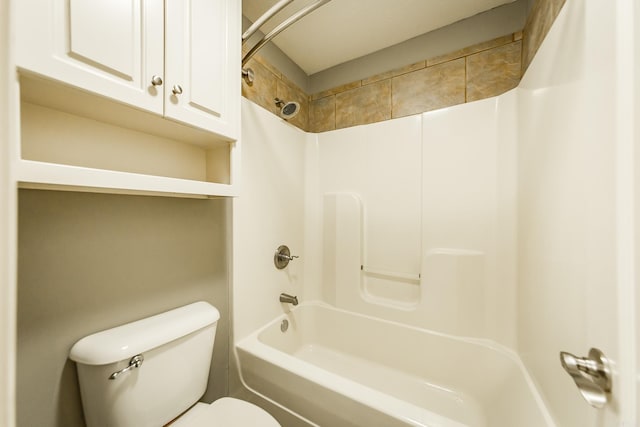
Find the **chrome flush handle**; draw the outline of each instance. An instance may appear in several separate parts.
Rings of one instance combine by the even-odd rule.
[[[113,380],[117,379],[120,375],[133,369],[141,367],[144,360],[144,356],[141,354],[135,356],[129,361],[129,365],[125,368],[119,371],[114,372],[109,376],[108,380]]]

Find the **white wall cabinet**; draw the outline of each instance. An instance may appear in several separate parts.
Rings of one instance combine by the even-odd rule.
[[[17,39],[16,62],[20,68],[159,114],[163,114],[163,95],[152,83],[152,76],[164,77],[164,9],[163,0],[97,0],[89,2],[81,0],[22,0],[13,2],[17,9]]]
[[[162,0],[68,0],[22,0],[17,2],[18,30],[17,64],[21,68],[103,96],[213,132],[229,139],[238,139],[239,86],[238,67],[240,33],[238,2],[230,0],[170,0],[164,4]]]
[[[15,0],[16,63],[20,76],[22,110],[21,125],[23,129],[16,169],[21,183],[27,187],[68,186],[80,188],[139,192],[143,191],[212,196],[235,195],[239,164],[241,17],[240,2],[232,0],[76,0]],[[111,128],[95,138],[85,131],[85,117],[127,130],[126,141],[107,162],[103,154],[111,150],[110,137],[119,131]],[[142,143],[130,129],[164,139],[161,144]],[[41,127],[42,122],[55,127],[50,142],[46,133],[39,132],[34,142],[32,130]],[[56,127],[58,111],[79,117],[67,119],[72,125],[64,128]],[[49,108],[51,112],[38,114],[38,122],[34,122],[31,104]],[[189,165],[178,171],[166,158],[176,158],[180,164]],[[56,146],[55,150],[42,150],[48,146]],[[194,158],[194,152],[201,152],[201,158]],[[158,160],[159,167],[147,165]],[[78,138],[88,138],[84,145]],[[130,181],[139,183],[128,188]]]
[[[239,131],[240,89],[240,27],[230,37],[228,29],[230,24],[227,15],[240,16],[237,0],[167,0],[166,8],[165,71],[167,85],[165,89],[165,116],[186,123],[224,135],[232,139],[237,139]]]

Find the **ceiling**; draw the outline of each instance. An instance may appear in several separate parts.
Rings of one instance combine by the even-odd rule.
[[[504,4],[513,2],[515,0],[332,0],[284,31],[272,41],[288,56],[309,75],[396,44]],[[243,15],[253,22],[278,1],[276,0],[243,0]],[[292,14],[315,0],[296,0],[262,27],[261,31],[266,33]]]

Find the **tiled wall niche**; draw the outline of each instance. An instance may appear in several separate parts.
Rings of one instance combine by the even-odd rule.
[[[243,81],[241,94],[248,99],[277,115],[278,109],[273,101],[275,97],[301,103],[301,112],[289,122],[306,132],[321,132],[378,122],[496,96],[516,87],[566,0],[535,0],[523,30],[446,54],[353,82],[314,94],[307,94],[259,54],[246,65],[254,70],[256,78],[252,86]]]

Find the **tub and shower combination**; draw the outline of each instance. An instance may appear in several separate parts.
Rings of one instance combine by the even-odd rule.
[[[238,229],[241,260],[235,273],[241,332],[235,347],[241,379],[248,390],[297,415],[310,425],[325,427],[403,426],[440,427],[548,427],[554,425],[518,355],[504,344],[514,342],[516,315],[507,309],[515,300],[513,271],[515,247],[506,220],[479,225],[477,220],[463,221],[477,211],[477,218],[508,216],[499,206],[508,206],[510,191],[497,187],[495,158],[512,158],[511,146],[499,144],[510,139],[496,135],[496,119],[483,121],[485,128],[440,145],[425,139],[422,126],[432,134],[438,129],[450,137],[455,126],[460,115],[491,117],[498,104],[511,107],[515,101],[513,92],[502,97],[451,109],[450,114],[429,114],[339,131],[323,137],[318,157],[320,166],[317,203],[309,212],[318,212],[306,238],[315,243],[285,270],[278,270],[264,258],[275,241],[285,241],[295,250],[304,246],[300,237],[302,212],[303,188],[294,187],[265,202],[263,185],[274,169],[273,182],[281,182],[282,168],[267,168],[263,159],[275,151],[282,159],[298,150],[298,159],[304,159],[305,140],[293,144],[291,130],[273,123],[267,113],[246,102],[243,112],[252,125],[244,129],[246,153],[258,152],[248,169],[261,178],[246,190],[258,203],[245,206],[246,212],[263,212],[267,203],[278,221],[256,245],[256,235],[264,235],[263,220],[247,221]],[[363,151],[359,141],[366,141],[370,174],[389,167],[387,158],[398,157],[398,140],[387,135],[403,135],[403,166],[386,185],[375,177],[352,177]],[[288,280],[306,275],[303,303],[294,307],[274,305],[279,291],[301,292],[301,285],[288,287]],[[459,173],[448,181],[447,193],[439,187],[446,171]],[[500,242],[484,241],[476,235],[505,236]],[[303,173],[301,161],[290,163],[301,169],[287,172],[291,178]],[[452,202],[459,193],[465,209]],[[459,153],[471,150],[478,154],[461,158]],[[394,194],[394,204],[378,194]],[[464,180],[459,174],[461,168],[469,172]],[[465,194],[483,195],[470,201]],[[308,146],[311,158],[315,147],[312,141]],[[455,215],[464,209],[464,219]],[[394,226],[384,228],[391,218]]]
[[[248,388],[320,426],[359,427],[363,426],[486,427],[536,427],[553,425],[522,363],[512,351],[489,341],[459,338],[339,309],[320,302],[308,302],[296,307],[239,342],[236,347],[243,379]]]
[[[512,139],[515,92],[497,98],[480,101],[448,110],[336,131],[322,136],[298,134],[249,102],[243,103],[244,128],[243,165],[247,165],[246,196],[236,222],[238,237],[234,291],[239,323],[235,352],[243,385],[251,392],[304,420],[298,424],[326,427],[549,427],[554,425],[523,364],[514,350],[516,315],[510,308],[515,304],[515,242],[510,227],[513,173],[508,167],[515,155]],[[266,257],[275,242],[288,244],[294,250],[306,249],[286,270],[277,270]],[[277,295],[281,292],[303,292],[303,303],[294,307],[276,305]],[[391,170],[389,159],[394,159],[393,181],[381,181],[379,172]],[[473,129],[456,125],[470,119],[479,122]],[[265,211],[278,220],[263,228]],[[293,185],[300,182],[317,183],[313,186]],[[290,185],[283,191],[282,175]]]

